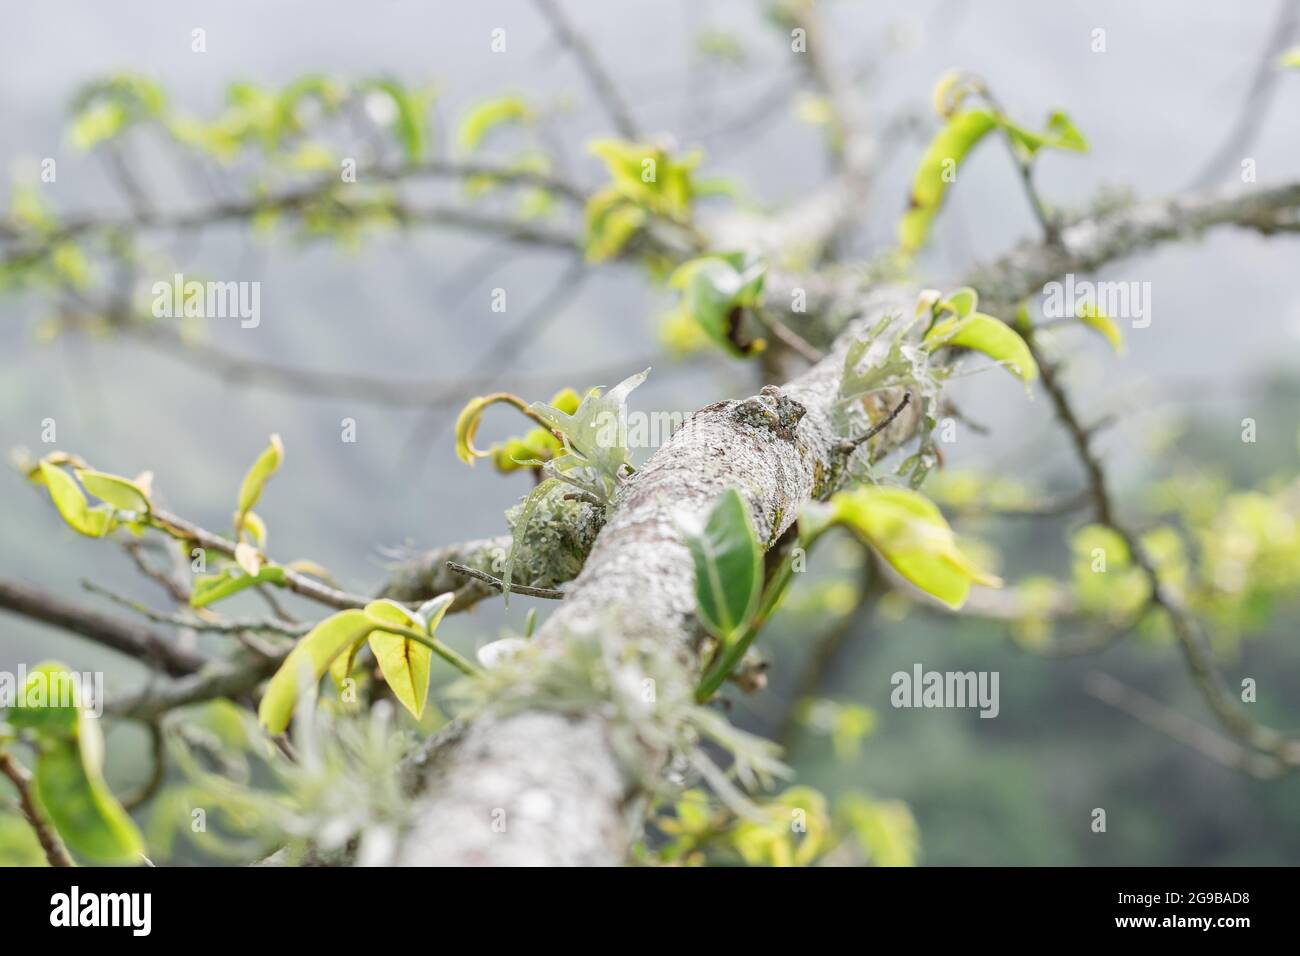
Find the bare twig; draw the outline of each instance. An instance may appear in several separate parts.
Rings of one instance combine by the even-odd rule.
[[[641,138],[638,128],[611,78],[585,37],[574,25],[556,0],[535,0],[536,5],[549,23],[558,40],[573,53],[595,94],[618,131],[625,139],[636,140]]]
[[[1245,744],[1272,754],[1290,766],[1300,766],[1300,744],[1272,728],[1254,721],[1242,711],[1214,661],[1212,651],[1197,621],[1174,591],[1166,586],[1136,534],[1120,521],[1109,490],[1101,463],[1091,445],[1092,431],[1082,425],[1058,376],[1058,367],[1044,356],[1031,327],[1023,330],[1026,342],[1040,368],[1040,380],[1085,472],[1096,517],[1099,523],[1111,529],[1124,541],[1134,565],[1142,571],[1149,584],[1148,606],[1158,607],[1166,613],[1192,675],[1204,698],[1219,722]]]
[[[1285,50],[1296,31],[1297,21],[1300,16],[1300,4],[1295,0],[1280,0],[1277,18],[1269,29],[1263,49],[1239,112],[1235,120],[1224,134],[1220,145],[1209,157],[1191,183],[1190,188],[1201,188],[1208,185],[1232,168],[1245,156],[1274,97],[1278,82],[1283,72],[1277,65],[1277,56]]]
[[[453,571],[481,581],[502,592],[507,591],[533,597],[555,600],[562,600],[565,595],[563,591],[558,589],[531,587],[512,583],[508,588],[503,581],[486,572],[474,568],[448,561],[445,565]]]
[[[163,784],[166,773],[166,753],[165,740],[160,723],[156,719],[144,723],[150,742],[150,776],[137,792],[121,801],[127,811],[132,811],[152,800]]]
[[[1156,700],[1102,672],[1091,672],[1085,679],[1085,688],[1090,695],[1203,754],[1213,760],[1232,769],[1241,770],[1261,779],[1274,779],[1285,770],[1277,756],[1260,754],[1226,736],[1199,724]]]
[[[836,451],[845,456],[850,455],[859,447],[889,427],[910,402],[910,393],[905,392],[897,405],[880,421],[871,426],[863,435],[853,439],[842,440],[836,447]]]
[[[12,782],[17,790],[23,815],[34,832],[51,867],[71,867],[75,865],[59,836],[45,818],[32,797],[31,788],[31,775],[6,752],[0,750],[0,772]]]
[[[166,572],[158,570],[149,564],[144,555],[144,548],[141,542],[137,540],[131,539],[122,541],[123,549],[128,555],[139,572],[143,575],[159,584],[169,595],[176,602],[180,604],[188,604],[190,594],[188,589]]]
[[[154,622],[189,630],[202,631],[216,634],[271,633],[291,637],[300,637],[314,626],[309,623],[293,623],[269,619],[206,619],[187,614],[161,612],[103,587],[84,578],[80,584],[85,590],[99,595]]]
[[[814,364],[823,358],[822,352],[808,342],[773,315],[761,308],[754,308],[753,313],[759,321],[777,340],[809,362]]]

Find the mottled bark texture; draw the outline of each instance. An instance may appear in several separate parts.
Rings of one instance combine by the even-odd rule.
[[[1126,204],[1073,217],[1061,232],[1059,244],[1026,242],[1005,256],[974,270],[965,280],[987,300],[998,305],[1013,304],[1026,297],[1041,293],[1045,285],[1068,273],[1089,274],[1110,263],[1175,240],[1199,238],[1207,229],[1226,224],[1267,234],[1300,231],[1300,182],[1268,186],[1254,183],[1174,197]]]
[[[802,505],[827,493],[843,462],[832,420],[847,344],[886,314],[910,314],[915,294],[893,290],[871,294],[858,303],[859,314],[824,360],[781,389],[767,387],[760,396],[710,405],[696,413],[621,489],[579,575],[535,639],[562,651],[567,635],[605,628],[607,639],[619,642],[653,640],[679,649],[681,665],[693,679],[698,674],[693,565],[677,525],[682,514],[705,513],[723,490],[736,487],[748,504],[759,538],[768,547],[795,521]],[[635,833],[636,781],[660,773],[665,754],[647,751],[642,766],[628,767],[610,748],[606,716],[598,708],[579,714],[528,711],[502,716],[486,711],[456,736],[420,756],[426,787],[416,801],[414,830],[405,842],[399,861],[407,865],[581,865],[622,863]],[[878,439],[893,446],[916,431],[919,403],[914,402]],[[890,408],[900,396],[884,395],[879,407]]]
[[[538,506],[516,555],[512,578],[515,584],[554,589],[575,577],[586,559],[602,523],[600,509],[584,502],[550,496]],[[379,596],[413,604],[450,591],[456,595],[450,611],[466,611],[481,600],[500,593],[490,585],[448,568],[447,563],[452,562],[477,569],[499,578],[503,576],[512,541],[510,534],[448,546],[422,553],[393,566]],[[507,519],[512,528],[520,509],[516,507],[508,512]]]

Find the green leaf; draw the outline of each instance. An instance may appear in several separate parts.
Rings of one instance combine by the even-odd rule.
[[[34,789],[41,806],[71,851],[93,862],[103,864],[139,863],[145,843],[134,823],[108,787],[102,775],[103,743],[101,731],[93,719],[82,715],[75,738],[56,740],[46,739],[41,742],[33,776]]]
[[[69,132],[69,136],[73,146],[85,152],[100,143],[115,138],[127,126],[128,120],[127,110],[118,102],[99,102],[88,106],[73,119]]]
[[[591,262],[605,261],[620,254],[633,237],[648,221],[649,213],[614,187],[608,187],[593,195],[588,201],[586,208],[586,229],[584,248],[587,260]]]
[[[283,584],[285,569],[279,565],[267,564],[255,575],[250,575],[241,568],[229,567],[218,573],[200,576],[195,579],[195,584],[190,601],[190,606],[194,608],[205,607],[229,597],[248,588],[261,584]]]
[[[655,213],[679,221],[689,219],[691,203],[695,193],[693,174],[702,157],[697,151],[680,160],[671,157],[659,146],[614,139],[602,139],[590,144],[589,151],[603,159],[612,179],[612,189],[636,205],[643,206]]]
[[[244,517],[258,502],[268,480],[278,469],[283,461],[284,453],[283,445],[278,434],[272,434],[268,446],[258,457],[245,475],[240,487],[235,522],[236,533],[242,530]]]
[[[76,476],[86,491],[118,509],[146,513],[150,510],[149,496],[145,489],[136,483],[123,477],[87,469],[75,469]]]
[[[1285,52],[1278,58],[1278,65],[1283,68],[1296,68],[1300,69],[1300,47],[1296,47]]]
[[[415,164],[421,161],[425,152],[427,136],[427,97],[407,90],[399,83],[389,78],[369,82],[369,87],[385,94],[391,99],[396,109],[395,127],[408,163]]]
[[[267,530],[264,520],[255,512],[249,511],[244,514],[242,530],[258,548],[265,548],[267,539]]]
[[[144,846],[138,830],[110,791],[102,775],[104,740],[97,721],[84,710],[91,701],[76,698],[75,677],[64,665],[48,661],[31,670],[18,698],[5,717],[11,725],[34,731],[37,754],[33,775],[33,791],[37,801],[69,849],[90,861],[102,864],[138,863]]]
[[[431,649],[402,635],[377,629],[370,632],[368,643],[391,690],[404,707],[418,720],[423,712],[429,689]],[[385,624],[393,624],[427,634],[426,621],[395,602],[386,599],[369,603],[364,611],[374,627],[381,628]]]
[[[563,435],[568,455],[556,459],[554,463],[561,472],[574,464],[590,468],[594,473],[591,477],[598,481],[606,499],[613,493],[630,464],[627,447],[622,443],[619,425],[624,421],[624,408],[628,395],[645,380],[650,368],[629,377],[607,391],[596,388],[590,390],[572,414],[543,402],[533,402],[528,410],[536,419]],[[563,457],[572,457],[574,461],[565,466],[560,463]]]
[[[39,464],[39,472],[55,506],[68,525],[78,532],[89,537],[101,538],[115,527],[111,508],[90,508],[84,494],[73,478],[65,470],[42,460]]]
[[[529,122],[532,118],[532,112],[522,97],[517,95],[512,95],[490,99],[479,104],[469,111],[462,119],[457,132],[458,147],[467,152],[475,150],[489,133],[498,127],[511,122]]]
[[[455,596],[451,591],[437,596],[423,603],[417,611],[417,615],[424,623],[424,631],[432,637],[436,632],[437,628],[453,601]]]
[[[472,466],[477,458],[491,456],[491,452],[476,448],[472,443],[484,411],[492,405],[499,403],[509,404],[528,415],[528,408],[520,398],[510,393],[500,392],[474,398],[463,408],[458,417],[455,428],[455,444],[457,456],[465,463]]]
[[[683,289],[682,310],[697,322],[708,337],[732,354],[745,355],[754,350],[738,346],[735,324],[741,309],[755,306],[759,303],[766,275],[766,265],[755,254],[731,253],[697,258],[681,265],[669,278],[669,287]]]
[[[1085,304],[1076,309],[1076,316],[1079,321],[1099,332],[1110,344],[1116,354],[1122,355],[1125,351],[1122,335],[1116,323],[1102,312],[1095,304]]]
[[[43,663],[29,670],[26,680],[5,717],[6,721],[16,728],[31,729],[45,735],[68,736],[75,734],[79,716],[75,702],[67,699],[72,675],[64,665],[52,661]]]
[[[324,620],[304,636],[286,658],[268,684],[258,709],[259,719],[271,734],[280,734],[286,729],[299,698],[299,680],[305,676],[316,682],[325,674],[335,659],[361,641],[375,628],[375,621],[363,611],[353,609],[340,612]]]
[[[848,793],[838,802],[837,811],[843,818],[874,865],[884,867],[903,867],[916,865],[920,850],[919,832],[915,819],[905,802],[894,800],[875,800],[859,793]]]
[[[561,483],[558,478],[548,477],[534,485],[525,499],[521,510],[513,525],[511,548],[504,564],[502,578],[504,603],[508,608],[510,589],[513,579],[515,560],[524,540],[531,519],[537,508],[549,493]]]
[[[1038,368],[1027,345],[1016,331],[996,318],[980,313],[975,313],[965,318],[949,318],[937,322],[924,337],[923,342],[932,351],[942,347],[953,346],[966,348],[981,352],[1006,367],[1026,384],[1038,376]]]
[[[972,583],[995,587],[1002,585],[1000,580],[976,567],[960,550],[954,534],[936,505],[923,495],[908,489],[885,486],[865,486],[834,494],[828,503],[809,505],[800,518],[805,547],[831,525],[844,525],[871,546],[908,581],[953,609],[960,608],[965,601]]]
[[[166,107],[166,96],[155,82],[140,74],[124,72],[91,83],[80,89],[74,97],[72,107],[73,117],[70,129],[70,139],[77,148],[87,150],[102,142],[116,137],[132,123],[161,117]]]
[[[731,644],[746,631],[758,609],[763,583],[762,554],[746,504],[735,489],[726,489],[714,505],[701,526],[683,528],[684,539],[694,562],[696,578],[697,616],[708,631],[725,645]]]
[[[1065,112],[1058,110],[1051,113],[1044,131],[1038,132],[1022,127],[1002,115],[997,118],[999,123],[1007,132],[1016,146],[1020,150],[1029,158],[1033,158],[1041,148],[1051,148],[1075,152],[1087,152],[1089,147],[1086,140]]]
[[[976,109],[955,113],[933,139],[923,155],[914,178],[908,208],[899,225],[899,244],[905,252],[912,253],[920,249],[926,241],[931,223],[942,203],[946,192],[964,158],[997,124],[996,116],[988,110]]]
[[[963,287],[951,293],[936,306],[938,311],[948,310],[952,312],[959,318],[964,318],[974,313],[978,302],[978,294],[975,289],[968,287]]]

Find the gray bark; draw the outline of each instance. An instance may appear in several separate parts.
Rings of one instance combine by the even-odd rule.
[[[894,291],[875,294],[862,304],[863,318],[853,322],[827,358],[781,389],[767,388],[761,396],[711,405],[697,412],[621,490],[580,574],[534,640],[561,650],[567,634],[603,627],[610,639],[622,642],[652,640],[680,649],[681,666],[696,677],[700,664],[695,652],[694,569],[677,526],[681,514],[705,513],[723,490],[736,487],[748,504],[759,538],[769,547],[796,519],[802,505],[828,492],[838,463],[832,416],[848,342],[886,313],[911,313],[915,296]],[[637,781],[657,774],[665,754],[646,751],[643,766],[630,767],[615,755],[602,712],[573,715],[527,711],[500,717],[489,712],[472,721],[464,732],[424,754],[426,788],[415,804],[415,825],[398,860],[407,865],[617,864],[624,860],[637,823],[625,819],[624,808],[635,804]],[[915,401],[882,435],[883,443],[894,445],[915,431],[919,412]],[[891,407],[900,397],[885,395],[881,405]]]

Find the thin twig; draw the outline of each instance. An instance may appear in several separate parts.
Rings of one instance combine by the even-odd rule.
[[[268,619],[206,619],[182,613],[169,613],[158,611],[132,599],[103,587],[88,579],[81,579],[81,586],[86,590],[101,596],[156,623],[169,625],[184,629],[219,634],[272,633],[290,637],[300,637],[315,626],[309,623],[286,622]]]
[[[1194,188],[1200,188],[1210,184],[1237,164],[1241,157],[1245,156],[1274,97],[1278,83],[1285,71],[1278,68],[1277,57],[1288,46],[1291,37],[1295,34],[1300,5],[1296,0],[1280,0],[1277,18],[1269,30],[1265,43],[1239,113],[1223,137],[1219,146],[1206,161],[1190,185]]]
[[[141,661],[156,664],[170,676],[177,677],[195,673],[207,662],[203,656],[179,647],[163,635],[155,633],[137,622],[122,621],[32,585],[0,577],[0,609],[9,610],[35,620],[62,628]]]
[[[774,316],[760,308],[754,308],[753,313],[759,321],[776,339],[814,365],[824,357],[822,352]]]
[[[637,140],[641,138],[638,128],[609,74],[604,68],[584,35],[573,25],[556,0],[534,0],[537,6],[549,23],[558,40],[573,53],[595,94],[618,131],[626,139]]]
[[[1198,723],[1137,690],[1102,672],[1092,672],[1085,678],[1085,689],[1090,695],[1203,754],[1213,760],[1230,768],[1244,771],[1260,779],[1274,779],[1285,770],[1277,756],[1260,754],[1230,738]]]
[[[128,555],[137,569],[141,574],[157,583],[179,604],[188,604],[190,597],[189,591],[165,571],[158,570],[151,566],[144,557],[142,544],[139,540],[130,539],[122,542],[123,549]]]
[[[369,599],[330,587],[312,578],[286,567],[282,567],[284,586],[293,592],[322,604],[339,609],[363,608]],[[174,514],[156,508],[151,511],[151,518],[165,530],[179,538],[190,541],[207,550],[212,550],[231,558],[235,557],[235,543]]]
[[[164,737],[160,723],[156,720],[145,721],[145,727],[150,739],[150,751],[151,769],[150,776],[137,792],[121,802],[127,811],[132,811],[152,800],[163,784],[166,772],[166,749]]]
[[[842,455],[850,455],[860,446],[888,428],[910,402],[910,393],[905,392],[901,400],[886,417],[872,426],[859,438],[842,440],[835,449]]]
[[[1040,370],[1040,381],[1069,437],[1073,450],[1085,471],[1097,521],[1115,532],[1124,543],[1134,564],[1147,579],[1150,590],[1146,605],[1159,608],[1166,613],[1192,675],[1210,709],[1222,725],[1246,745],[1272,754],[1289,766],[1300,766],[1300,744],[1273,728],[1253,720],[1244,713],[1215,663],[1212,650],[1197,621],[1174,591],[1166,586],[1138,537],[1129,527],[1120,521],[1109,490],[1101,463],[1091,445],[1092,431],[1082,425],[1058,376],[1059,367],[1044,356],[1031,328],[1022,329],[1027,344]]]
[[[23,816],[33,830],[51,867],[70,867],[75,866],[62,841],[51,825],[45,820],[31,794],[31,775],[6,752],[0,750],[0,772],[12,782],[18,791]]]
[[[448,561],[445,565],[453,571],[476,579],[485,583],[502,592],[507,591],[533,597],[555,600],[562,600],[565,596],[564,592],[558,589],[542,588],[512,584],[507,587],[503,581],[484,571],[454,562]]]

